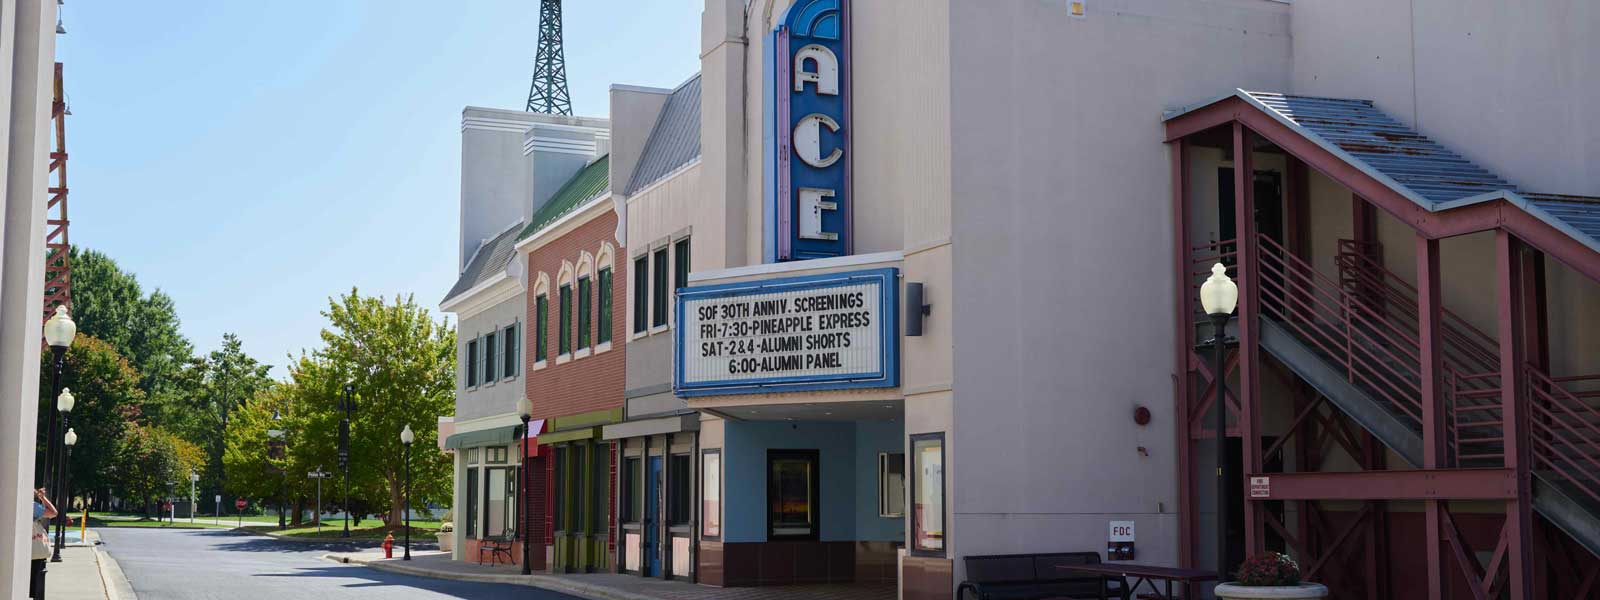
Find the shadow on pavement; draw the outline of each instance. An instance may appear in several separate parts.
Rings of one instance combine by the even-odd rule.
[[[364,581],[345,584],[344,587],[355,588],[396,587],[420,590],[466,599],[484,599],[511,598],[541,600],[579,600],[577,597],[544,589],[518,585],[440,580],[383,571],[355,565],[332,565],[324,567],[300,567],[293,573],[266,573],[253,575],[257,577],[280,577],[284,578],[319,577],[346,579],[359,579]]]
[[[194,531],[191,535],[218,538],[229,538],[235,540],[230,542],[217,541],[215,548],[222,551],[261,552],[315,552],[368,550],[379,547],[381,543],[370,540],[319,540],[315,541],[285,540],[255,534],[223,530]],[[415,544],[411,545],[413,551],[436,549],[437,544]],[[397,555],[402,551],[398,544],[395,551]]]

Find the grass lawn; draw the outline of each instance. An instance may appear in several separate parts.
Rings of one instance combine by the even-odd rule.
[[[136,518],[104,518],[91,515],[89,522],[89,528],[111,527],[121,528],[231,528],[236,525],[232,523],[218,524],[198,519],[193,524],[186,519],[179,519],[175,522],[148,520],[143,520]]]
[[[302,539],[339,539],[343,529],[343,521],[325,520],[320,535],[315,525],[308,524],[279,531],[275,524],[267,525],[252,525],[245,528],[253,532]],[[351,539],[381,540],[391,531],[378,520],[364,519],[359,527],[351,526]],[[413,540],[424,537],[430,540],[440,525],[440,521],[423,521],[414,519],[411,524]],[[396,528],[392,530],[397,538],[403,537],[404,528]]]

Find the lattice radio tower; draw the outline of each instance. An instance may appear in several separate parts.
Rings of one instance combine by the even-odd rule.
[[[67,205],[67,158],[65,117],[71,114],[65,101],[62,63],[56,62],[54,66],[52,121],[54,137],[54,149],[49,152],[49,173],[56,179],[48,188],[46,240],[45,289],[43,319],[48,320],[57,305],[71,305],[71,278],[70,251],[71,245],[68,235],[69,219]]]
[[[561,0],[541,0],[539,37],[535,67],[526,110],[550,114],[571,115],[572,111],[568,90],[562,38],[562,17]]]

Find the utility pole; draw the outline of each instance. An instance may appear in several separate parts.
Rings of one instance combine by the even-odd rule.
[[[343,517],[344,523],[341,537],[350,538],[349,523],[350,515],[349,494],[350,488],[349,465],[350,443],[350,428],[351,414],[354,408],[353,389],[352,384],[346,384],[343,389],[344,395],[341,402],[341,407],[344,412],[344,416],[340,423],[338,456],[340,467],[343,472],[344,486]]]

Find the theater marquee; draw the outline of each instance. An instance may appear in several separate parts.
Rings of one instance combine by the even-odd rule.
[[[678,293],[674,390],[681,396],[896,386],[898,381],[897,269],[887,268],[823,275],[686,288]]]

